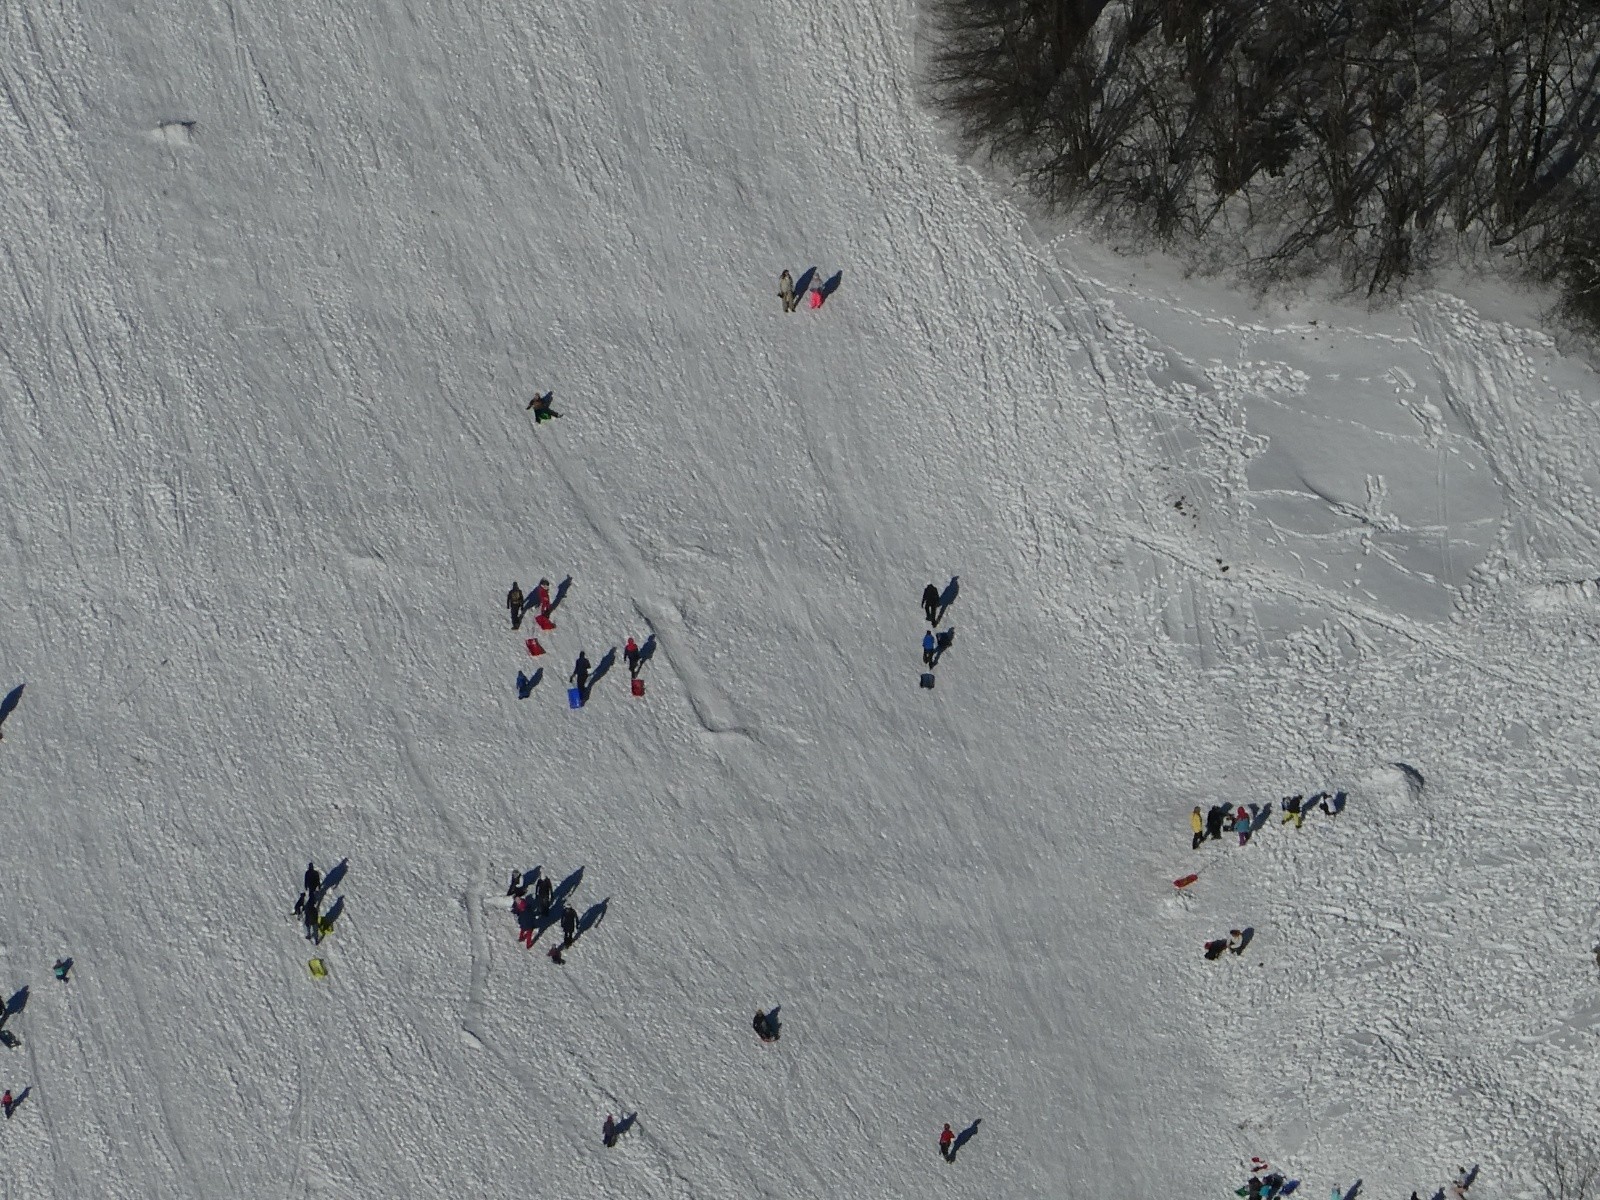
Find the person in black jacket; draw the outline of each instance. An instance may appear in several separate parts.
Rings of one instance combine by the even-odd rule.
[[[514,580],[506,597],[506,606],[510,613],[511,623],[514,630],[519,630],[524,608],[524,595],[518,583]]]
[[[578,916],[574,908],[569,905],[564,905],[560,918],[563,937],[562,949],[566,949],[572,945],[576,938],[578,923]]]
[[[314,904],[318,901],[321,884],[321,876],[315,867],[313,863],[308,863],[303,882],[308,901]]]
[[[937,625],[940,602],[940,594],[936,586],[930,582],[926,587],[922,595],[922,605],[925,611],[925,615],[930,625]]]
[[[536,917],[541,918],[547,913],[551,903],[553,890],[550,880],[541,874],[534,886],[534,910]]]
[[[569,681],[574,683],[580,691],[586,691],[591,665],[584,652],[580,650],[573,673],[569,677]]]

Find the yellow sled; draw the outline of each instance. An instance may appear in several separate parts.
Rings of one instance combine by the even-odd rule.
[[[325,978],[328,973],[327,967],[322,957],[313,958],[308,961],[308,968],[311,975],[315,978]]]

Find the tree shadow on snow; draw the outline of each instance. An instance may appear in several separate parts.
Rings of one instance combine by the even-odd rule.
[[[581,916],[577,929],[576,937],[581,937],[604,920],[607,913],[609,902],[609,896],[593,905]]]
[[[962,1148],[975,1136],[981,1123],[981,1118],[976,1118],[969,1126],[959,1133],[952,1144],[949,1157],[952,1162]]]
[[[936,624],[942,622],[946,612],[955,602],[959,595],[960,588],[958,575],[953,575],[941,593],[940,598]]]
[[[560,583],[550,603],[547,615],[552,614],[560,607],[567,595],[573,582],[572,578],[569,574]]]
[[[25,1008],[28,1002],[30,993],[28,985],[24,985],[8,999],[3,1010],[0,1014],[7,1018],[21,1013]]]
[[[19,684],[8,693],[0,703],[0,725],[2,725],[18,705],[26,684]]]

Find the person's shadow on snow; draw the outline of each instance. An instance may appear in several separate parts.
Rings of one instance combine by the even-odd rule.
[[[604,920],[608,910],[609,896],[593,905],[581,915],[574,940],[581,938],[591,929],[597,926]]]
[[[817,290],[823,301],[827,300],[840,286],[842,279],[842,269],[826,280]]]
[[[972,1123],[958,1134],[951,1146],[948,1160],[953,1162],[960,1151],[977,1133],[982,1119],[976,1117]]]
[[[561,606],[573,583],[572,577],[568,575],[560,582],[547,610],[547,615],[552,614]]]
[[[0,1017],[7,1018],[22,1013],[28,1002],[30,994],[29,987],[24,985],[6,1001],[4,1007],[0,1011]]]
[[[583,691],[583,701],[586,706],[591,693],[601,680],[612,668],[615,664],[617,656],[616,646],[607,651],[591,674]]]
[[[794,303],[797,308],[810,289],[817,272],[817,268],[813,266],[806,269],[794,284]]]
[[[349,859],[345,856],[327,874],[324,878],[319,893],[319,899],[333,889],[341,884],[348,871]]]
[[[953,575],[941,593],[940,598],[936,624],[941,623],[946,613],[956,600],[960,592],[959,576]]]
[[[542,680],[543,668],[541,667],[530,677],[519,670],[517,676],[516,685],[519,699],[527,699]]]
[[[0,703],[0,726],[3,726],[5,722],[18,705],[26,684],[19,684],[8,693]]]
[[[640,648],[637,661],[641,670],[645,664],[653,659],[658,645],[656,635],[652,632]]]
[[[939,664],[943,654],[952,646],[955,639],[955,629],[952,627],[938,633],[935,640],[935,647],[929,663],[930,668],[936,668]]]

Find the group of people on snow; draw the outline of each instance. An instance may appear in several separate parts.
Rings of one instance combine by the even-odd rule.
[[[530,608],[537,608],[539,616],[547,618],[551,610],[550,583],[548,579],[541,578],[535,588],[531,600],[526,601],[518,582],[514,580],[506,597],[506,606],[509,611],[513,630],[519,629],[524,615]]]
[[[1196,805],[1191,812],[1192,845],[1197,851],[1207,840],[1221,840],[1223,833],[1236,833],[1240,847],[1248,844],[1250,839],[1268,820],[1273,809],[1270,802],[1264,805],[1252,803],[1235,807],[1230,804],[1212,805],[1203,818],[1200,806]],[[1302,827],[1306,815],[1315,809],[1333,817],[1342,812],[1346,803],[1346,792],[1338,791],[1333,793],[1319,792],[1307,798],[1300,794],[1284,797],[1281,802],[1283,811],[1282,824],[1292,823],[1298,829]]]

